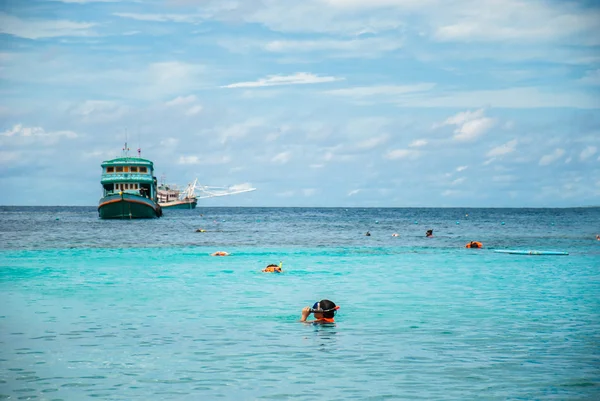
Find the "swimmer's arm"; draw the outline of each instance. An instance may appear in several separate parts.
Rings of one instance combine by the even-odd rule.
[[[312,321],[308,321],[306,320],[310,314],[310,307],[306,306],[308,307],[304,307],[302,311],[301,316],[300,322],[312,323]]]

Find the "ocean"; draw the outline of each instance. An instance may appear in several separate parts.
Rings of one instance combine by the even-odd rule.
[[[94,207],[0,207],[0,399],[49,400],[385,400],[600,400],[600,240],[600,208],[547,209],[403,208],[201,208],[166,212],[161,219],[121,221],[100,220]],[[302,308],[327,298],[340,306],[334,326],[298,323]],[[496,249],[567,251],[569,256],[537,256],[494,253]],[[268,264],[281,262],[284,274],[267,274],[260,271]],[[484,249],[464,249],[469,240],[483,242]],[[209,256],[217,250],[231,253],[226,257]],[[433,229],[434,238],[425,238],[426,229]]]

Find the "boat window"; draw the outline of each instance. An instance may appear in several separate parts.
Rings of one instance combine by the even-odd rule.
[[[132,166],[131,165],[130,170],[133,174],[133,172],[138,172],[138,167],[136,166]]]
[[[126,184],[125,183],[126,189],[130,189],[130,184]]]
[[[123,172],[123,167],[121,166],[117,166],[116,168],[116,172]]]
[[[141,173],[147,173],[147,167],[139,167],[140,174]]]
[[[125,172],[129,172],[129,166],[125,166],[123,167],[124,171]]]
[[[107,167],[106,170],[107,173],[113,173],[114,171],[114,167]]]

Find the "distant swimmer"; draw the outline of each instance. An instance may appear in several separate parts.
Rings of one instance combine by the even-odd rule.
[[[371,234],[368,230],[365,234],[365,236],[371,236]]]
[[[483,246],[482,242],[472,241],[464,246],[467,248],[482,248]]]
[[[312,308],[307,306],[302,310],[301,317],[300,321],[308,323],[318,324],[335,323],[334,318],[337,311],[340,307],[330,300],[325,299],[318,302],[314,303]],[[308,316],[312,313],[316,319],[312,321],[307,321]]]
[[[206,232],[206,230],[199,228],[194,231],[196,232]]]
[[[393,232],[392,237],[399,237],[399,234],[398,233],[394,233]]]
[[[596,239],[600,241],[600,235],[596,235]]]
[[[426,231],[426,237],[433,237],[433,231],[434,230],[430,229]]]
[[[229,256],[230,254],[226,252],[222,251],[218,251],[213,253],[212,252],[211,256]]]
[[[282,267],[282,262],[280,262],[279,265],[271,264],[262,270],[262,272],[273,273],[281,273],[283,272]]]

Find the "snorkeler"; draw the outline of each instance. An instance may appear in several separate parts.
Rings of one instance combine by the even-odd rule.
[[[371,236],[371,234],[368,230],[365,234],[365,236]]]
[[[199,228],[194,231],[196,232],[206,232],[206,230]]]
[[[426,237],[433,237],[433,231],[434,230],[430,229],[426,231]]]
[[[281,273],[283,272],[282,268],[282,264],[281,260],[279,264],[280,265],[270,264],[265,268],[261,271],[263,272],[272,273]]]
[[[211,256],[229,256],[230,254],[226,252],[222,251],[218,251],[213,253],[212,252]]]
[[[300,321],[303,322],[315,324],[319,324],[334,323],[334,317],[337,311],[340,307],[333,302],[325,299],[315,303],[312,308],[307,306],[308,307],[303,308]],[[306,320],[311,313],[314,314],[315,320],[311,321]]]
[[[472,241],[464,246],[466,247],[464,248],[482,248],[483,246],[484,245],[480,242],[476,241]]]

